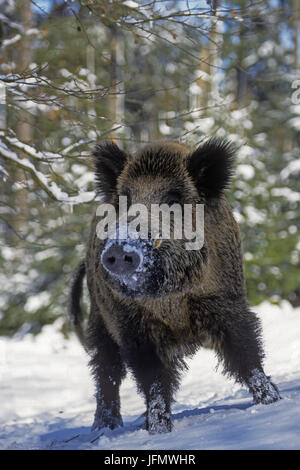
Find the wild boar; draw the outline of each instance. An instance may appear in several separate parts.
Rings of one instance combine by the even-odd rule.
[[[93,429],[107,427],[111,429],[121,426],[119,387],[127,369],[132,371],[139,391],[145,397],[146,409],[145,427],[151,433],[172,431],[171,406],[182,373],[186,368],[185,358],[194,354],[199,348],[208,346],[214,349],[225,373],[248,387],[256,403],[268,404],[280,399],[279,390],[264,373],[262,364],[264,355],[261,338],[261,325],[256,315],[249,308],[246,296],[239,229],[224,194],[232,175],[235,150],[230,141],[211,139],[194,150],[173,141],[159,142],[146,146],[134,155],[129,155],[112,142],[106,142],[96,146],[94,153],[96,190],[102,197],[102,204],[110,204],[118,213],[120,196],[128,197],[128,206],[138,203],[150,210],[153,204],[183,205],[204,205],[204,242],[199,249],[186,249],[184,238],[154,238],[152,234],[145,238],[120,237],[101,239],[97,235],[98,215],[93,218],[86,258],[79,265],[74,276],[70,298],[70,313],[80,339],[91,357],[90,362],[96,385],[97,405]],[[90,300],[90,311],[87,328],[83,328],[83,315],[80,301],[85,273],[86,274]]]

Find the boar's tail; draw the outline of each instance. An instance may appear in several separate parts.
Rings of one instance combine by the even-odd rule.
[[[84,315],[81,306],[81,300],[83,288],[83,281],[86,271],[85,261],[83,259],[77,267],[74,273],[71,288],[69,300],[69,316],[71,320],[74,327],[76,333],[81,343],[85,348],[85,340],[83,326]]]

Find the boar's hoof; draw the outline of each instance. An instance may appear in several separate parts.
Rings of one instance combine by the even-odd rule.
[[[150,434],[165,433],[172,431],[172,427],[171,414],[166,409],[165,404],[160,395],[159,395],[150,401],[146,416],[146,428]]]
[[[111,410],[106,410],[108,411],[104,413],[102,412],[100,416],[97,412],[96,412],[93,424],[91,430],[92,432],[98,430],[105,428],[108,428],[112,430],[123,426],[123,422],[121,416],[115,416],[108,412]]]
[[[269,377],[266,376],[263,372],[258,370],[259,369],[254,369],[251,377],[249,381],[249,387],[250,391],[253,395],[254,401],[257,404],[261,403],[262,404],[269,404],[277,401],[281,399],[279,391],[276,385],[271,382]]]
[[[148,430],[149,434],[155,434],[171,432],[172,430],[172,422],[170,418],[170,416],[156,416],[154,420],[152,419],[148,419],[148,423],[146,425],[146,429]]]

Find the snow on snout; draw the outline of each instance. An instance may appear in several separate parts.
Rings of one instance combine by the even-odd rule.
[[[103,265],[103,259],[105,255],[110,248],[115,245],[121,246],[125,253],[130,253],[134,252],[138,254],[140,259],[140,263],[135,272],[128,276],[130,278],[137,281],[137,276],[148,271],[152,267],[154,263],[153,256],[153,244],[152,240],[137,239],[131,238],[127,238],[125,239],[109,239],[106,244],[104,249],[101,254],[101,261]],[[112,274],[115,276],[124,278],[124,276],[120,276],[116,274]]]

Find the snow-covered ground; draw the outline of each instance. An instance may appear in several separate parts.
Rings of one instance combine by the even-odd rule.
[[[294,309],[286,301],[279,307],[265,303],[256,309],[263,323],[266,352],[265,370],[279,386],[283,400],[270,405],[253,405],[248,391],[221,375],[221,370],[216,371],[216,361],[211,351],[201,350],[190,363],[190,370],[185,375],[173,409],[174,429],[171,434],[151,436],[139,426],[142,420],[138,418],[144,411],[143,399],[137,394],[132,377],[127,377],[121,388],[122,412],[125,425],[123,429],[105,433],[98,439],[99,433],[90,433],[95,405],[93,384],[87,366],[88,359],[75,337],[66,342],[58,331],[59,323],[44,328],[43,332],[35,338],[29,335],[12,339],[0,338],[0,449],[204,449],[300,449],[300,309]]]

